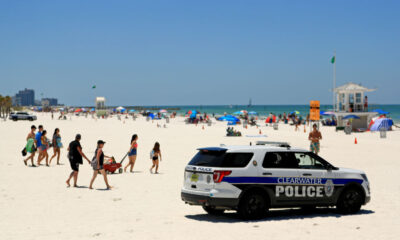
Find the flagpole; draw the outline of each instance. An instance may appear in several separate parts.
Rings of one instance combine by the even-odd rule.
[[[336,111],[336,98],[335,94],[336,82],[336,51],[334,51],[334,61],[333,65],[334,63],[333,70],[333,111]]]

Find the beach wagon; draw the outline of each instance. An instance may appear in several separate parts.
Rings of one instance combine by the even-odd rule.
[[[270,208],[291,208],[295,207],[312,208],[319,206],[336,206],[337,210],[345,215],[358,212],[362,206],[370,201],[370,193],[369,184],[366,174],[362,171],[335,167],[317,155],[306,150],[291,148],[288,143],[261,142],[256,145],[251,146],[226,146],[201,148],[185,168],[184,175],[184,183],[181,193],[181,197],[184,202],[191,205],[201,205],[208,214],[221,214],[226,210],[236,210],[243,219],[256,219],[263,218]]]

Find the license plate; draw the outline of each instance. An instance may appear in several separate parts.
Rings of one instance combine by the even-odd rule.
[[[192,174],[191,177],[191,181],[193,182],[197,182],[199,178],[199,175],[197,174]]]

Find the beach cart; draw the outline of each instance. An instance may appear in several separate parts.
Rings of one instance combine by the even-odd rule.
[[[118,169],[118,173],[122,173],[123,172],[122,165],[123,162],[126,157],[127,157],[128,153],[127,153],[119,163],[115,161],[115,158],[113,157],[105,162],[103,166],[104,166],[104,171],[105,169],[106,173],[115,173]]]

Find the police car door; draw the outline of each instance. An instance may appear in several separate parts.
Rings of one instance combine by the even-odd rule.
[[[332,195],[333,197],[334,186],[332,181],[333,175],[332,171],[328,167],[327,163],[315,154],[308,152],[295,152],[295,156],[299,164],[299,171],[302,178],[302,183],[304,183],[306,187],[306,198],[307,202],[316,204],[321,203],[328,203],[333,201]]]
[[[280,206],[291,205],[295,202],[295,186],[294,181],[299,178],[298,166],[293,152],[281,151],[268,151],[265,155],[264,160],[262,166],[262,173],[261,171],[262,178],[261,182],[263,183],[270,193],[272,205],[276,206]]]

